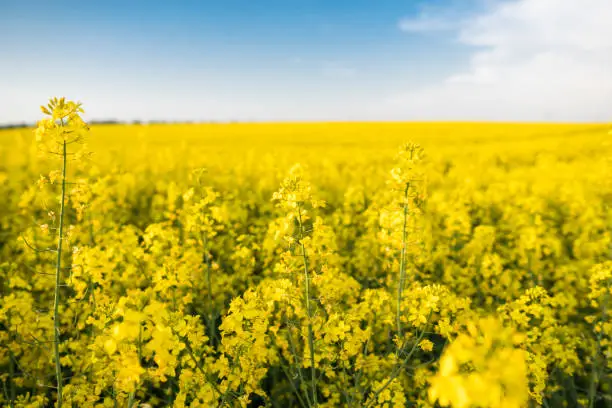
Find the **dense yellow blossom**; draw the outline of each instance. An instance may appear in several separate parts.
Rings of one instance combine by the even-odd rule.
[[[515,347],[521,336],[502,326],[500,322],[492,318],[484,318],[475,323],[468,323],[467,332],[460,334],[446,349],[440,358],[439,371],[431,380],[429,395],[432,402],[438,401],[441,406],[451,406],[457,408],[476,407],[519,408],[527,406],[528,397],[526,356],[524,351]]]
[[[34,129],[1,130],[0,136],[0,406],[49,407],[59,400],[52,344],[58,344],[59,366],[63,379],[63,406],[96,407],[405,407],[550,407],[607,406],[612,389],[611,254],[612,147],[606,125],[360,123],[308,124],[93,125],[90,130],[81,118],[81,105],[57,98],[42,110],[45,117]],[[61,186],[66,179],[57,321],[53,313]],[[67,176],[57,169],[66,142],[68,148]],[[85,154],[82,144],[87,136],[93,156]]]

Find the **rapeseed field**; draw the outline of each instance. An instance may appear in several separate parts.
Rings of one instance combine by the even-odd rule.
[[[258,407],[612,407],[612,324],[608,313],[612,305],[612,145],[609,125],[466,123],[285,123],[86,125],[80,104],[54,98],[44,109],[37,128],[0,130],[0,403],[13,407]]]

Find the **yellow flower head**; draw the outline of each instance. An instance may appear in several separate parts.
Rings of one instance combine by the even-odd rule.
[[[528,396],[526,353],[514,345],[520,340],[512,329],[503,327],[496,318],[482,318],[478,322],[469,324],[467,333],[460,334],[444,352],[440,360],[440,367],[438,373],[430,379],[429,397],[432,403],[437,401],[441,406],[451,406],[456,408],[479,407],[492,407],[519,408],[527,406]]]
[[[49,102],[46,106],[41,106],[41,110],[47,117],[39,121],[35,133],[36,141],[39,146],[42,154],[49,153],[62,156],[65,146],[76,143],[82,143],[84,136],[88,130],[87,124],[83,120],[80,115],[84,112],[80,103],[72,101],[68,101],[64,97],[60,98],[51,98]]]

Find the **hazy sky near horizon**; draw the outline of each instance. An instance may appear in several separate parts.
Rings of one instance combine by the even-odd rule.
[[[89,119],[226,121],[431,120],[468,120],[612,122],[612,0],[380,0],[278,0],[168,1],[142,0],[70,1],[0,0],[0,124],[36,121],[41,115],[37,107],[54,95],[82,101]]]

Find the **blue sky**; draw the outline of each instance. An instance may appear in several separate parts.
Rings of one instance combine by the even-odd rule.
[[[130,1],[61,1],[0,0],[0,124],[36,120],[40,114],[36,108],[50,96],[61,95],[82,101],[90,118],[130,120],[344,120],[506,120],[609,121],[612,109],[612,60],[611,3],[607,0],[545,0],[329,1],[318,0]]]

